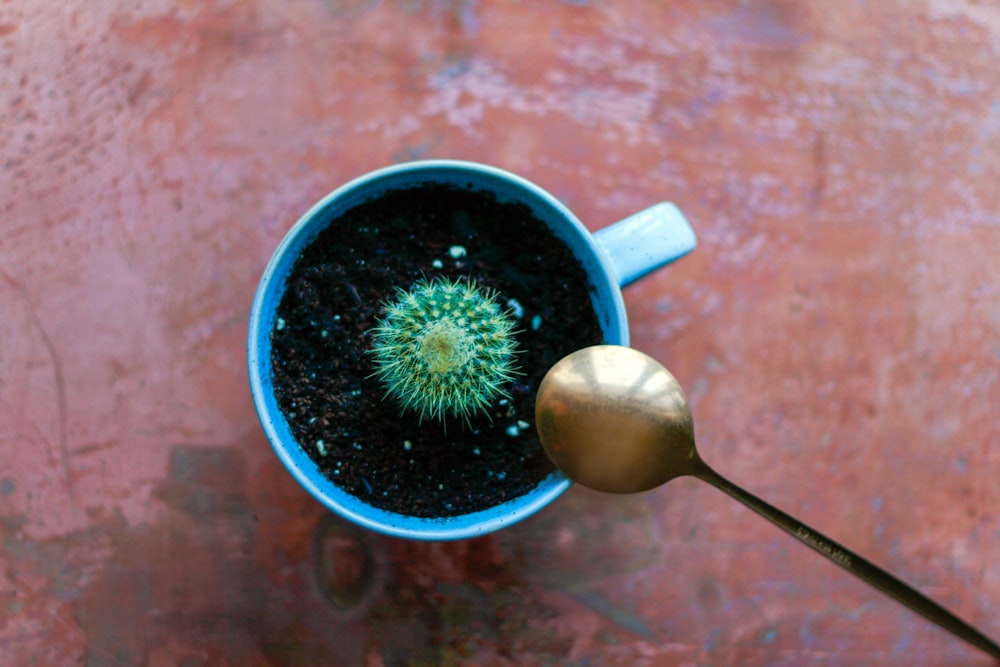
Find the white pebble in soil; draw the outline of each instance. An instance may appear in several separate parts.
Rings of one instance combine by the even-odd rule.
[[[518,300],[512,298],[507,301],[507,304],[506,304],[513,314],[517,319],[521,319],[524,315],[524,309],[522,305]]]
[[[444,265],[443,266],[443,262],[439,259],[434,259],[432,262],[432,267],[436,269],[442,269]]]
[[[520,434],[520,429],[517,424],[512,424],[506,428],[506,434],[511,437],[518,437]]]
[[[454,259],[460,259],[466,256],[467,252],[465,247],[460,245],[454,245],[449,248],[449,255]]]

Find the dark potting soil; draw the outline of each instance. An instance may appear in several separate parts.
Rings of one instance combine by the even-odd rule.
[[[301,446],[333,482],[371,504],[394,512],[425,517],[451,516],[480,510],[527,493],[553,471],[534,428],[534,394],[544,374],[562,357],[579,348],[602,342],[602,332],[591,304],[589,279],[566,247],[523,205],[499,202],[492,194],[441,185],[425,185],[391,192],[353,208],[339,217],[306,248],[291,272],[272,336],[273,382],[277,400]],[[417,413],[403,412],[373,376],[370,331],[398,286],[407,290],[418,280],[437,276],[470,280],[499,292],[499,302],[517,313],[517,368],[522,374],[506,388],[511,400],[498,400],[488,414],[473,418],[468,426],[458,419],[419,421]]]

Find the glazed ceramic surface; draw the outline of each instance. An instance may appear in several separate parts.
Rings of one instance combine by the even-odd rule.
[[[251,313],[248,344],[248,362],[251,390],[261,424],[279,459],[300,484],[328,508],[365,527],[398,537],[435,540],[468,538],[486,534],[530,516],[562,494],[571,484],[561,472],[553,472],[529,493],[491,508],[469,514],[431,519],[404,515],[377,508],[349,493],[328,479],[295,439],[275,399],[271,375],[271,334],[288,275],[302,250],[340,214],[387,191],[435,183],[491,192],[501,201],[523,203],[571,250],[589,276],[589,284],[579,288],[588,289],[607,343],[628,345],[628,325],[620,287],[692,250],[696,244],[694,233],[677,207],[663,202],[602,230],[595,238],[567,207],[537,185],[504,170],[481,164],[450,160],[429,160],[392,166],[366,174],[338,188],[312,207],[292,228],[276,250],[261,279]]]

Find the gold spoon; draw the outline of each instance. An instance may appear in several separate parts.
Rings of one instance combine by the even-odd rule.
[[[690,475],[715,486],[781,528],[812,549],[939,626],[1000,660],[1000,647],[981,632],[885,570],[720,476],[701,460],[696,449],[691,411],[683,390],[671,373],[654,359],[632,348],[601,344],[574,352],[553,365],[541,382],[536,399],[536,423],[542,444],[553,463],[575,482],[603,492],[632,493],[652,489],[676,477]]]

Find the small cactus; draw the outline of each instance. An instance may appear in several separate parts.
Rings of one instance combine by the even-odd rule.
[[[428,417],[444,421],[447,416],[458,417],[468,423],[470,417],[487,409],[492,402],[507,395],[504,386],[517,372],[513,366],[516,348],[513,336],[514,320],[498,306],[496,292],[478,288],[474,282],[436,278],[430,281],[421,280],[408,291],[398,290],[396,300],[384,306],[383,316],[371,331],[374,341],[375,375],[387,387],[387,395],[396,399],[404,409],[417,411],[421,420]]]

